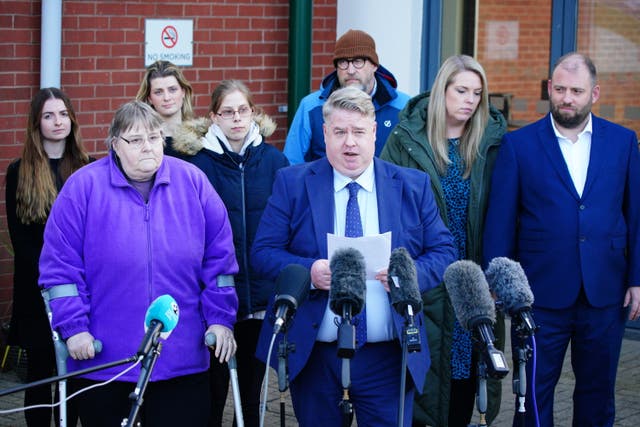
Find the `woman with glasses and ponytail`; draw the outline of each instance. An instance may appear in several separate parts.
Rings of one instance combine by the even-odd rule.
[[[224,80],[212,92],[208,118],[197,119],[183,124],[174,135],[174,148],[181,157],[204,171],[223,201],[228,211],[233,233],[236,257],[239,265],[239,272],[235,277],[235,285],[239,300],[239,310],[234,332],[238,347],[237,357],[239,385],[245,425],[250,427],[259,425],[259,410],[260,390],[265,367],[254,355],[268,299],[274,290],[274,283],[257,276],[249,266],[249,253],[260,218],[270,195],[276,171],[288,165],[286,157],[276,148],[264,140],[275,131],[276,124],[255,105],[251,93],[243,82],[236,80]],[[209,426],[221,426],[229,380],[228,369],[212,357],[211,366],[212,414]]]

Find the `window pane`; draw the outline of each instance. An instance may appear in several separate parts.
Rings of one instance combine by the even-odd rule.
[[[600,100],[594,105],[593,110],[598,115],[632,129],[640,134],[640,3],[636,1],[622,0],[579,0],[579,7],[577,43],[579,52],[583,52],[591,57],[597,69],[600,88]]]
[[[507,101],[511,99],[509,111],[510,125],[523,125],[539,119],[548,111],[548,101],[542,99],[541,82],[547,80],[549,67],[550,32],[551,22],[551,0],[507,2],[500,0],[478,0],[478,25],[476,57],[483,66],[487,74],[490,94],[507,94]],[[492,103],[500,109],[501,97],[492,97]]]

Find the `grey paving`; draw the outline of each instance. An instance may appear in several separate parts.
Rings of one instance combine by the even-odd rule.
[[[640,330],[628,328],[623,342],[616,388],[616,421],[614,426],[619,427],[637,426],[640,422]],[[572,406],[572,392],[574,380],[567,354],[564,366],[563,372],[556,391],[554,411],[555,426],[571,426]],[[285,405],[285,426],[297,426],[291,405],[291,401],[287,390],[282,397],[278,389],[276,372],[270,371],[269,389],[264,427],[276,427],[281,425],[280,416],[280,406],[281,398]],[[513,403],[514,395],[512,391],[511,376],[509,375],[503,382],[503,396],[501,413],[491,426],[504,427],[511,426],[513,414]],[[26,426],[23,413],[6,415],[0,414],[0,427],[21,427]],[[4,390],[21,383],[18,376],[14,370],[0,373],[0,390]],[[0,398],[0,409],[15,408],[22,405],[22,393],[17,393]],[[224,425],[232,426],[233,411],[232,394],[230,389],[224,420]],[[476,423],[480,420],[475,412],[472,422]],[[507,360],[511,360],[510,352],[506,351]],[[511,347],[507,342],[507,348]]]

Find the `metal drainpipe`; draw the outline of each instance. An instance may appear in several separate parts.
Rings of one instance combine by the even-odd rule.
[[[311,64],[312,48],[311,41],[313,0],[290,0],[289,29],[288,85],[288,127],[292,121],[301,99],[310,92],[311,76]]]
[[[40,88],[51,87],[60,88],[61,62],[61,29],[62,7],[62,0],[42,0],[41,39],[41,51],[40,84]]]

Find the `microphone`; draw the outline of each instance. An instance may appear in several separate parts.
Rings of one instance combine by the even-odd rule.
[[[276,295],[275,297],[274,308],[276,320],[274,326],[274,335],[280,332],[284,325],[285,331],[298,306],[307,298],[311,282],[309,269],[299,264],[290,264],[283,268],[276,280],[275,289]]]
[[[158,336],[166,340],[177,324],[179,319],[179,311],[178,304],[172,296],[166,294],[157,298],[152,302],[147,311],[145,317],[145,335],[137,352],[137,356],[143,356],[148,354],[151,349],[157,345]]]
[[[532,336],[537,328],[533,319],[531,311],[531,306],[534,301],[534,297],[529,285],[528,280],[524,271],[519,263],[503,256],[491,260],[485,273],[489,284],[489,288],[493,291],[497,298],[496,304],[498,309],[509,315],[514,321],[516,330],[522,337]]]
[[[504,354],[494,347],[495,338],[493,334],[492,327],[495,322],[496,316],[494,302],[491,296],[487,282],[481,268],[473,262],[468,260],[460,260],[451,264],[444,273],[444,281],[457,318],[461,325],[466,329],[474,333],[474,337],[481,347],[485,359],[488,363],[487,369],[490,376],[500,379],[507,375],[509,369]]]
[[[408,346],[407,348],[409,352],[420,351],[420,336],[418,328],[414,325],[414,315],[422,310],[422,300],[418,285],[416,268],[414,261],[405,247],[396,248],[391,254],[388,271],[390,295],[392,304],[398,313],[407,318],[407,327],[405,332]]]
[[[329,293],[329,307],[337,315],[343,317],[338,329],[338,357],[351,358],[355,352],[355,329],[351,318],[361,312],[365,303],[366,291],[366,271],[364,257],[359,251],[353,248],[344,248],[336,251],[330,260],[331,280],[331,285]]]

